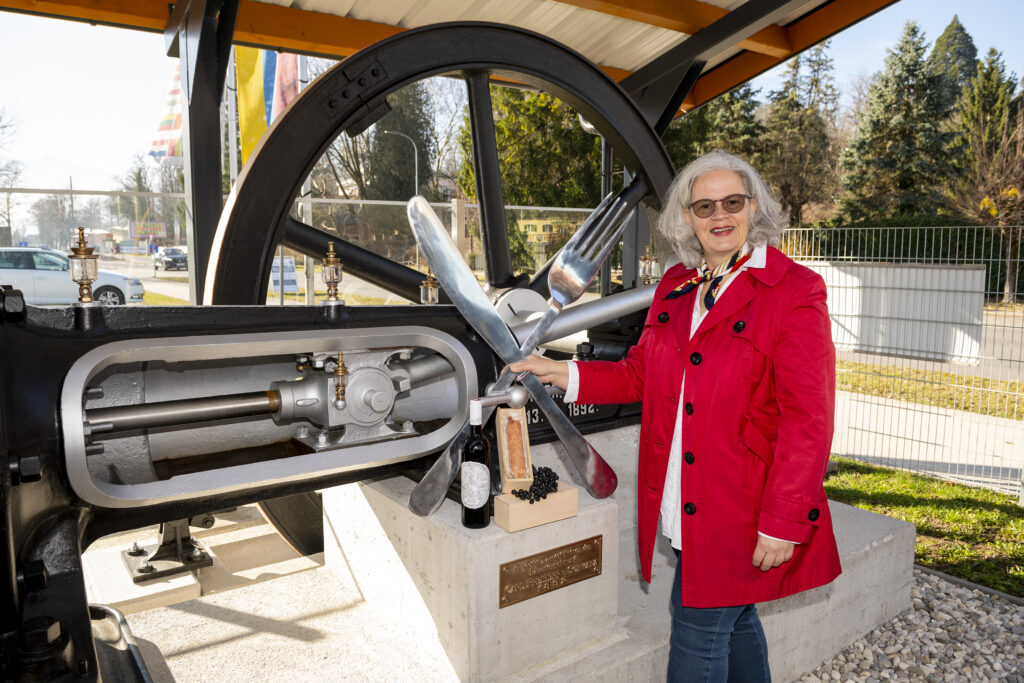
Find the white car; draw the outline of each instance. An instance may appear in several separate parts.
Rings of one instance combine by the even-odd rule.
[[[0,284],[10,285],[22,292],[26,302],[33,305],[56,304],[69,304],[78,300],[78,286],[70,277],[68,256],[55,251],[41,248],[5,247],[0,249]],[[92,284],[94,298],[107,306],[142,302],[145,290],[140,280],[130,276],[99,269],[97,281]]]

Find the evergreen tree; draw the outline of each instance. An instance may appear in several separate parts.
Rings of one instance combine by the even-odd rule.
[[[1016,87],[1015,75],[1008,74],[1000,52],[992,48],[987,54],[985,60],[977,63],[974,76],[967,82],[957,107],[956,118],[957,128],[965,138],[970,138],[975,133],[979,139],[968,150],[969,157],[975,156],[979,145],[992,150],[1002,138],[1008,125],[1012,123],[1009,117],[1011,104]]]
[[[835,71],[834,62],[830,54],[831,41],[826,41],[813,47],[806,55],[806,73],[801,79],[799,85],[802,99],[805,107],[817,111],[831,129],[835,128],[837,121],[839,94],[835,86],[834,75]]]
[[[936,41],[926,63],[927,70],[939,77],[944,99],[943,104],[948,108],[952,107],[957,101],[964,86],[976,75],[977,49],[971,37],[959,21],[958,16],[954,15],[953,19]]]
[[[366,175],[363,199],[404,200],[412,196],[415,190],[422,193],[428,190],[432,176],[434,142],[432,118],[428,92],[422,81],[410,85],[392,94],[387,99],[392,110],[373,127],[370,143],[371,151],[366,160]],[[415,144],[415,150],[408,140],[395,133],[407,135]]]
[[[947,111],[938,82],[939,78],[925,67],[926,41],[915,23],[908,22],[895,49],[889,51],[883,72],[871,84],[865,110],[859,119],[853,140],[842,156],[843,178],[842,212],[849,220],[858,221],[932,214],[939,205],[938,189],[943,174],[945,155],[951,135],[944,131],[943,124]]]
[[[992,48],[983,62],[978,63],[975,77],[964,86],[956,111],[955,124],[963,151],[961,161],[949,181],[947,199],[953,208],[967,217],[992,226],[999,232],[1005,251],[1004,303],[1013,303],[1016,297],[1018,273],[1017,264],[1022,235],[1020,225],[1024,207],[1024,113],[1014,99],[1016,76],[1007,73],[1000,53]]]
[[[663,143],[677,169],[681,168],[700,155],[712,150],[721,149],[742,157],[754,165],[758,165],[764,126],[755,118],[759,103],[756,98],[758,92],[746,83],[675,119],[663,137]]]
[[[522,272],[526,270],[534,270],[536,265],[533,252],[528,243],[524,232],[518,225],[518,221],[512,220],[508,223],[508,237],[511,260],[511,264],[514,269]],[[558,250],[553,250],[549,253],[553,254]]]
[[[803,210],[809,204],[827,201],[832,195],[835,187],[835,156],[829,119],[834,121],[837,97],[833,83],[832,61],[827,52],[827,46],[817,46],[806,58],[794,57],[787,66],[781,89],[771,94],[763,141],[763,169],[765,177],[776,189],[783,207],[789,214],[791,227],[802,224]]]
[[[505,203],[515,205],[581,207],[596,206],[600,199],[600,139],[582,129],[575,111],[549,94],[492,85],[491,93],[495,132]],[[476,199],[475,169],[472,164],[472,143],[467,113],[459,137],[462,162],[458,175],[458,185],[468,198]]]
[[[705,151],[720,149],[740,156],[756,167],[761,163],[759,158],[764,130],[764,126],[757,120],[756,115],[759,104],[756,97],[759,92],[746,83],[711,101],[708,105],[708,142]]]
[[[680,116],[676,117],[662,136],[662,141],[671,160],[677,170],[681,169],[688,163],[707,151],[709,140],[709,110],[714,100],[704,105],[691,110]]]

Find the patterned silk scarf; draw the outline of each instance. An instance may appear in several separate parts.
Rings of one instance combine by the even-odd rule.
[[[684,282],[665,296],[665,300],[674,299],[689,293],[706,281],[711,281],[704,298],[704,306],[709,312],[712,308],[719,289],[723,280],[726,276],[739,270],[751,257],[753,253],[745,243],[740,250],[733,254],[730,259],[712,270],[705,260],[701,265],[694,277]]]

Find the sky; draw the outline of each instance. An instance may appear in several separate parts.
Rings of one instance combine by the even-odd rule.
[[[2,157],[18,159],[25,166],[20,186],[36,188],[68,188],[96,190],[115,189],[116,179],[130,167],[135,156],[146,154],[155,134],[171,77],[174,61],[166,57],[162,35],[0,12],[0,106],[16,122],[16,133]],[[834,37],[832,45],[837,87],[848,92],[857,78],[883,69],[886,50],[896,44],[906,21],[915,20],[921,27],[928,42],[932,44],[955,14],[976,42],[980,57],[992,46],[1003,52],[1007,67],[1019,77],[1024,73],[1024,46],[1018,34],[1024,18],[1023,0],[903,0]],[[755,80],[755,87],[762,87],[762,98],[779,84],[780,67]]]

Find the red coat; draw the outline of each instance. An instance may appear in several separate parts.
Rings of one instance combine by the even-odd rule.
[[[821,277],[769,247],[765,269],[751,268],[737,276],[689,340],[695,292],[667,301],[663,297],[695,272],[680,265],[668,270],[657,289],[640,340],[623,361],[579,363],[579,403],[623,403],[643,400],[638,471],[638,542],[643,577],[649,582],[662,495],[684,368],[685,372],[681,475],[682,527],[682,603],[692,607],[719,607],[771,600],[831,582],[841,571],[823,481],[834,429],[835,355],[826,303],[826,290]],[[790,561],[765,573],[751,563],[759,531],[773,537],[799,542]]]

